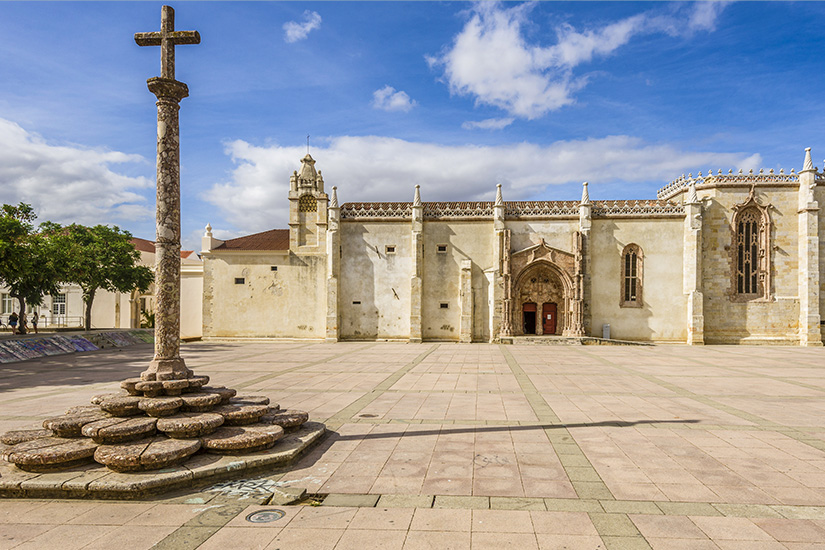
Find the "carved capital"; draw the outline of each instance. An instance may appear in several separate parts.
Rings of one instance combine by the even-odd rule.
[[[189,96],[188,87],[185,83],[172,79],[157,77],[147,79],[147,85],[150,91],[157,96],[158,100],[170,100],[175,102],[179,102],[184,98]]]

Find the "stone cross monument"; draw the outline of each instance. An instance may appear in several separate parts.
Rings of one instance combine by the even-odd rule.
[[[156,271],[155,275],[156,303],[155,354],[147,369],[140,374],[143,380],[170,380],[187,378],[192,375],[180,355],[180,170],[179,147],[179,102],[189,94],[187,85],[175,79],[175,46],[183,44],[200,44],[200,34],[196,31],[174,31],[174,9],[169,6],[162,6],[161,32],[135,33],[135,41],[140,46],[161,46],[161,76],[147,79],[148,89],[157,96],[157,146]]]

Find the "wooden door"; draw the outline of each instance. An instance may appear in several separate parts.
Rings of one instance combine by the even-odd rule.
[[[557,303],[544,303],[542,312],[543,334],[556,334],[557,307]]]

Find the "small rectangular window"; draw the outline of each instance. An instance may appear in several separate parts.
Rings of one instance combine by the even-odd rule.
[[[441,244],[437,245],[437,253],[442,254],[446,254],[447,250],[447,245],[445,244]]]
[[[245,284],[245,278],[235,278],[234,280],[236,285],[240,285]]]
[[[277,272],[278,270],[278,266],[271,266],[271,271],[273,272]]]
[[[354,301],[353,300],[352,305],[361,305],[361,302],[359,301]]]
[[[66,294],[59,294],[52,296],[52,313],[55,315],[66,315]]]
[[[440,304],[440,308],[443,309],[448,309],[449,307],[449,303],[443,302],[441,303]]]
[[[386,254],[395,254],[396,252],[396,246],[394,245],[387,245],[385,249]]]

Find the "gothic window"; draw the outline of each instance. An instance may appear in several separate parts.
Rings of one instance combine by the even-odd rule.
[[[640,247],[635,244],[629,244],[623,249],[622,255],[621,300],[620,307],[642,307],[642,290],[643,280],[642,276],[643,270],[643,253]]]
[[[745,211],[737,218],[736,229],[736,292],[740,295],[755,295],[759,293],[760,228],[760,216],[753,208]]]
[[[317,211],[317,202],[315,198],[311,195],[307,194],[300,197],[299,202],[299,212],[313,212]]]

